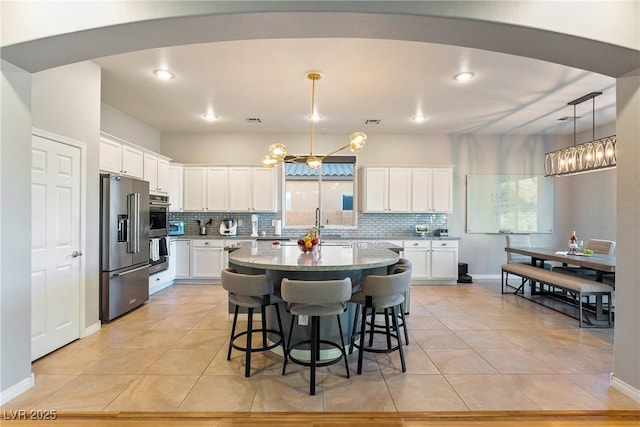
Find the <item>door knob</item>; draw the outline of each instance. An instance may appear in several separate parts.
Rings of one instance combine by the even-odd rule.
[[[78,257],[83,255],[82,251],[75,251],[73,252],[72,252],[71,256],[74,258]]]

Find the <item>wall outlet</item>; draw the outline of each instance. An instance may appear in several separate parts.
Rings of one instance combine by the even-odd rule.
[[[237,222],[238,226],[243,226],[243,221],[242,219],[238,219]]]
[[[299,315],[298,318],[298,325],[304,326],[308,325],[308,320],[309,320],[307,315]]]

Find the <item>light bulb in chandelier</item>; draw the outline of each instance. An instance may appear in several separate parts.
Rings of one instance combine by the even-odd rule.
[[[349,147],[351,152],[355,153],[359,153],[363,148],[367,138],[366,134],[362,132],[355,132],[350,135],[350,140]]]
[[[287,154],[287,149],[285,145],[281,143],[275,143],[270,146],[268,152],[269,150],[269,155],[274,159],[278,161],[282,161],[285,157]]]
[[[314,156],[309,156],[307,159],[306,164],[309,168],[313,170],[317,170],[321,168],[322,164],[322,162],[321,158]]]
[[[278,164],[279,163],[277,159],[274,158],[269,155],[267,155],[263,158],[262,163],[262,164],[264,167],[271,168],[275,168]]]

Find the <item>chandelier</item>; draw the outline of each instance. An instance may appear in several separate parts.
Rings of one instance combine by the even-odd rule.
[[[367,138],[366,134],[362,132],[355,132],[350,135],[349,143],[325,155],[317,155],[313,153],[314,143],[314,123],[316,119],[315,98],[315,83],[323,77],[322,73],[318,71],[311,71],[306,74],[307,78],[312,81],[311,104],[310,129],[309,154],[304,156],[294,155],[288,155],[286,146],[281,143],[275,143],[270,146],[268,150],[269,154],[264,157],[262,161],[263,166],[273,168],[282,162],[301,163],[305,162],[310,169],[317,170],[322,166],[322,162],[325,158],[348,148],[351,152],[356,153],[360,152],[364,146]]]
[[[544,166],[545,170],[545,176],[560,176],[577,174],[616,167],[617,156],[616,149],[616,136],[614,135],[599,139],[595,139],[595,98],[603,93],[601,92],[592,92],[568,103],[567,105],[573,105],[574,111],[573,117],[574,127],[574,139],[573,146],[546,153]],[[593,104],[592,109],[592,140],[581,144],[576,144],[576,105],[588,100],[591,99]]]

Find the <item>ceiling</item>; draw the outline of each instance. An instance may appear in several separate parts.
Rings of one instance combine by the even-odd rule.
[[[604,93],[595,99],[595,124],[599,125],[615,121],[615,78],[543,61],[476,49],[429,43],[389,40],[327,38],[323,39],[267,39],[206,43],[148,50],[112,56],[93,60],[102,68],[102,100],[111,106],[162,132],[228,132],[293,133],[308,132],[311,107],[311,81],[305,77],[309,70],[320,70],[325,77],[316,83],[316,107],[321,119],[315,126],[318,133],[349,133],[357,130],[375,134],[573,134],[573,120],[557,121],[562,117],[573,118],[574,110],[567,103],[588,93],[599,91]],[[591,130],[593,121],[591,100],[576,106],[576,132]],[[161,81],[154,77],[153,71],[164,66],[176,74],[173,80]],[[476,77],[465,83],[454,81],[453,75],[466,70],[474,72]],[[218,118],[211,122],[201,118],[208,109]],[[429,119],[419,124],[411,119],[418,114]],[[379,124],[366,124],[366,120],[379,120]],[[249,118],[260,119],[260,123],[248,122]]]

